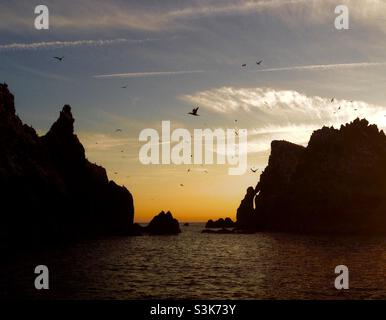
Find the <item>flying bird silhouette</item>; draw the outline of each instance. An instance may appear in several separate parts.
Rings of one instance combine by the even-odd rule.
[[[119,128],[114,131],[116,132],[122,132],[122,129],[119,129]]]
[[[59,61],[62,61],[64,58],[64,56],[60,57],[56,56],[52,58],[55,59]]]
[[[242,67],[246,67],[248,65],[246,64],[242,64]]]
[[[191,112],[187,113],[194,116],[199,116],[199,114],[197,114],[199,107],[198,107],[196,108],[194,108]]]
[[[251,168],[250,170],[254,173],[255,173],[259,170],[257,169],[255,169]]]
[[[262,65],[260,64],[264,61],[262,60],[259,61],[255,63],[258,65]]]

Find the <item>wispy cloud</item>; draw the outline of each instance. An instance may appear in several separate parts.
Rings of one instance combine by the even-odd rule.
[[[157,31],[174,27],[183,20],[208,16],[230,14],[244,14],[256,12],[280,7],[284,5],[289,5],[306,2],[308,0],[262,0],[252,1],[248,0],[230,1],[200,1],[178,5],[169,3],[163,4],[159,6],[153,5],[144,7],[138,6],[134,3],[128,3],[124,6],[121,1],[84,0],[80,0],[69,10],[59,3],[50,4],[46,3],[50,7],[55,7],[57,12],[53,21],[53,25],[57,28],[86,29],[127,28],[140,30]],[[5,8],[0,13],[0,21],[5,21],[5,23],[0,25],[0,29],[18,26],[30,28],[30,21],[19,15],[14,10]],[[18,3],[18,11],[30,5],[29,1],[25,1],[22,5]]]
[[[109,74],[97,75],[92,76],[95,78],[131,78],[148,77],[165,76],[182,75],[191,74],[202,73],[207,72],[204,70],[184,70],[180,71],[164,71],[146,72],[142,72],[120,73]]]
[[[135,145],[136,140],[129,138],[115,137],[110,135],[104,134],[88,134],[82,133],[84,134],[78,134],[83,143],[85,147],[88,151],[107,151],[112,149],[126,147]]]
[[[297,144],[306,146],[308,142],[313,131],[321,128],[321,125],[317,124],[292,124],[276,125],[270,124],[262,127],[249,130],[249,153],[255,153],[269,151],[271,147],[271,141],[276,140],[284,140],[292,142]],[[339,127],[338,123],[335,127]]]
[[[182,9],[168,11],[166,15],[169,19],[186,18],[205,16],[237,14],[243,14],[263,11],[266,10],[279,8],[283,6],[294,5],[304,3],[308,0],[268,0],[252,1],[248,0],[246,1],[236,1],[238,2],[230,1],[222,1],[222,3],[214,2],[210,2],[210,1],[203,5],[193,6],[189,6]]]
[[[154,41],[159,41],[160,39],[151,38],[145,39],[131,39],[120,38],[116,39],[85,40],[69,41],[48,41],[29,43],[20,43],[0,44],[0,51],[25,50],[49,49],[53,49],[67,47],[93,46],[104,46],[124,44],[135,44]]]
[[[365,118],[371,123],[377,124],[381,128],[386,128],[386,108],[382,106],[368,103],[364,101],[354,101],[329,97],[311,96],[292,90],[278,90],[271,88],[246,88],[223,87],[199,92],[194,94],[182,96],[181,99],[225,116],[235,114],[242,119],[245,112],[249,121],[243,121],[243,125],[253,125],[248,130],[248,153],[257,153],[269,151],[272,140],[284,140],[303,145],[307,144],[313,131],[325,126],[333,126],[337,128],[342,124],[352,121],[356,118]]]
[[[313,23],[318,23],[333,19],[333,8],[338,4],[336,0],[243,0],[233,1],[229,0],[217,1],[210,0],[181,3],[171,3],[166,1],[159,5],[139,6],[135,3],[128,3],[124,5],[121,1],[80,0],[68,8],[57,2],[46,1],[48,6],[56,9],[55,19],[53,21],[54,28],[79,29],[95,29],[118,28],[152,31],[158,31],[180,26],[186,21],[197,18],[221,15],[255,14],[261,12],[273,12],[282,20],[293,20],[288,22],[292,24],[297,21]],[[386,5],[384,0],[340,0],[339,4],[349,5],[351,14],[357,21],[363,21],[386,31],[384,24]],[[20,1],[14,8],[2,8],[0,15],[0,30],[12,29],[16,27],[31,28],[31,21],[25,17],[26,7],[30,5],[30,1]]]
[[[278,90],[271,88],[246,88],[222,87],[205,91],[201,91],[191,95],[185,95],[180,98],[188,102],[210,110],[217,113],[227,114],[244,112],[249,113],[248,117],[255,117],[267,125],[273,125],[288,126],[289,124],[300,125],[331,125],[343,123],[350,121],[357,117],[366,117],[371,123],[376,123],[382,127],[386,126],[386,108],[382,106],[370,104],[363,101],[354,101],[342,99],[335,99],[317,96],[309,96],[294,90]]]

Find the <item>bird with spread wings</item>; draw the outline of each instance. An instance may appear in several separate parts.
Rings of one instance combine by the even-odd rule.
[[[195,108],[190,112],[187,114],[195,116],[199,116],[198,112],[197,114],[199,107],[198,107],[196,108]]]

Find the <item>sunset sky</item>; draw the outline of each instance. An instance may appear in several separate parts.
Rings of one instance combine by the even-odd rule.
[[[45,0],[50,12],[50,29],[37,31],[34,27],[34,7],[40,3],[24,0],[0,0],[0,82],[7,82],[15,95],[17,112],[24,122],[32,125],[40,134],[44,134],[55,120],[64,104],[71,104],[76,121],[76,132],[84,146],[89,160],[104,166],[110,178],[127,187],[134,196],[136,221],[147,221],[161,210],[169,210],[181,221],[198,221],[229,216],[234,219],[236,210],[248,186],[257,184],[260,172],[267,166],[271,140],[283,139],[306,146],[311,132],[325,125],[337,127],[357,117],[365,117],[383,129],[386,125],[386,0],[260,0],[252,1],[204,0],[181,1],[173,0],[122,1],[79,0],[75,1]],[[248,165],[259,169],[258,173],[247,172],[240,176],[228,176],[228,165],[144,165],[139,162],[138,153],[143,143],[138,140],[140,130],[147,128],[160,129],[162,120],[170,120],[173,128],[186,128],[191,131],[201,128],[248,128]],[[350,29],[338,31],[334,28],[335,6],[346,4],[350,10]],[[186,115],[196,106],[200,106],[198,118]],[[65,56],[62,62],[56,61],[53,56]],[[264,60],[260,66],[255,63]]]

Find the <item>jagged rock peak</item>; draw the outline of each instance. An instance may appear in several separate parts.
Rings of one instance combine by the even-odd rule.
[[[308,145],[311,148],[317,145],[323,144],[329,141],[334,141],[340,137],[345,140],[349,139],[353,141],[357,141],[357,139],[363,140],[372,139],[376,139],[385,140],[386,137],[383,130],[379,130],[375,124],[370,125],[366,119],[361,119],[357,118],[349,123],[340,126],[340,129],[336,129],[332,127],[327,127],[325,126],[322,128],[313,132]]]
[[[57,134],[62,136],[73,135],[74,131],[74,118],[72,114],[70,105],[65,104],[63,108],[58,119],[52,126],[50,130],[50,134],[51,133]]]
[[[0,84],[0,114],[5,113],[14,116],[15,114],[14,96],[11,94],[6,83],[2,84]]]
[[[177,219],[175,219],[170,211],[166,212],[162,211],[159,214],[154,217],[146,228],[147,231],[151,234],[177,234],[181,232],[180,228],[179,227],[179,223]]]
[[[351,131],[361,132],[365,133],[369,135],[374,135],[385,136],[383,130],[379,130],[376,124],[369,124],[369,122],[365,119],[361,119],[357,118],[352,122],[341,126],[340,131],[345,132],[353,132]]]

